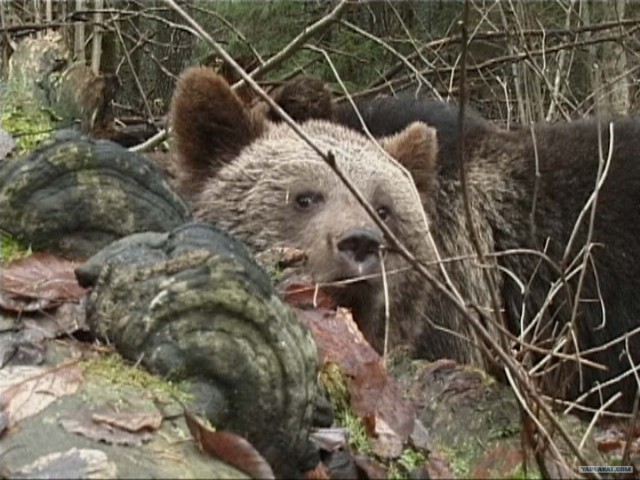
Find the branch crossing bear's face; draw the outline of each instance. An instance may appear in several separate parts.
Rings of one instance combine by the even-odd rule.
[[[382,232],[323,159],[288,126],[252,117],[225,83],[203,69],[193,69],[182,77],[173,102],[172,117],[178,151],[184,166],[183,190],[191,189],[195,212],[198,218],[211,221],[245,241],[257,253],[275,247],[294,247],[304,251],[308,259],[306,267],[313,280],[323,283],[362,277],[367,279],[334,289],[343,305],[360,307],[376,305],[382,299],[381,256],[391,290],[398,275],[393,271],[406,270],[407,265],[398,254],[384,249],[385,240]],[[376,143],[358,133],[327,121],[311,120],[301,126],[322,151],[333,153],[338,167],[354,184],[398,238],[423,259],[426,231],[421,205],[410,179],[392,159],[397,160],[411,170],[416,182],[431,182],[437,152],[435,132],[424,124],[415,123],[399,134]]]

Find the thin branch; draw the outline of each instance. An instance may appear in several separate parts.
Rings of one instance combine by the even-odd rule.
[[[253,70],[249,75],[253,79],[258,79],[267,73],[276,68],[289,58],[303,45],[311,38],[320,34],[327,30],[334,22],[338,20],[350,4],[349,0],[341,0],[338,4],[332,11],[310,26],[306,28],[286,46],[262,65]],[[243,86],[244,82],[242,80],[232,87],[239,88]]]

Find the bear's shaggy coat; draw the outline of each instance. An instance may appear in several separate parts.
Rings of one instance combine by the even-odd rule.
[[[611,388],[598,391],[598,385],[626,371],[640,359],[640,341],[634,330],[640,323],[640,222],[640,166],[636,151],[640,122],[634,118],[614,122],[612,139],[607,124],[591,120],[534,127],[536,144],[528,130],[504,131],[471,114],[463,138],[470,205],[481,248],[500,269],[491,269],[516,351],[533,344],[570,353],[580,350],[582,357],[602,364],[606,369],[591,368],[571,361],[548,362],[557,367],[545,377],[547,391],[558,395],[563,387],[573,397],[590,390],[589,404],[602,404],[614,390],[623,390],[626,409],[632,404],[636,385],[632,373]],[[317,281],[326,282],[379,273],[378,250],[385,243],[379,230],[322,159],[287,126],[263,119],[270,115],[250,113],[222,80],[207,69],[195,68],[182,74],[172,104],[172,121],[184,190],[190,191],[197,217],[214,222],[246,241],[255,252],[282,245],[304,249],[309,256],[308,269]],[[492,312],[489,292],[468,233],[456,162],[457,120],[449,107],[406,96],[371,104],[364,118],[375,135],[396,134],[379,140],[383,148],[410,171],[419,190],[434,243],[429,236],[409,181],[391,161],[338,109],[315,115],[335,121],[308,120],[301,126],[322,149],[334,152],[337,162],[408,249],[443,279],[438,258],[444,259],[449,278],[472,312]],[[388,272],[392,345],[410,344],[418,355],[431,359],[445,357],[480,365],[484,363],[467,321],[436,291],[411,270],[397,254],[387,250],[383,261]],[[337,289],[342,303],[352,307],[368,340],[380,350],[384,325],[382,281],[372,278]],[[591,237],[588,244],[590,212],[585,205],[594,192],[600,157],[607,158],[611,139],[613,151],[598,195]],[[569,324],[580,283],[576,320]],[[628,342],[608,343],[630,332]],[[435,129],[415,120],[428,120]],[[439,108],[441,115],[430,122]]]

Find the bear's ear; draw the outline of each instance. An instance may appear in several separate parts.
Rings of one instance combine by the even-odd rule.
[[[233,160],[243,148],[252,142],[262,133],[263,124],[257,116],[251,115],[223,78],[207,67],[194,67],[187,70],[180,76],[172,99],[170,116],[179,167],[182,190],[193,193],[200,190],[207,179],[215,175],[219,168]]]
[[[274,101],[294,120],[301,123],[311,119],[318,120],[332,120],[334,116],[334,107],[332,95],[325,82],[315,77],[303,75],[288,81],[274,90],[271,95]],[[280,123],[281,119],[265,102],[261,102],[254,108],[271,121]]]
[[[384,149],[410,172],[420,193],[428,193],[435,179],[437,163],[438,146],[436,130],[421,122],[414,122],[398,134],[384,138],[380,142]]]

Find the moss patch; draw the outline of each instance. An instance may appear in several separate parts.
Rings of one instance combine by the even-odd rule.
[[[10,133],[16,142],[16,146],[13,155],[21,155],[30,151],[43,140],[49,138],[54,129],[55,123],[55,117],[51,111],[41,107],[29,92],[23,91],[24,89],[12,84],[0,98],[0,126],[5,130]]]
[[[100,376],[114,384],[124,385],[128,385],[141,388],[155,395],[170,398],[174,398],[182,402],[187,402],[192,397],[185,392],[181,384],[165,380],[146,371],[140,368],[135,367],[128,363],[117,354],[115,354],[105,355],[86,361],[84,365],[87,374]]]
[[[16,240],[7,235],[0,234],[0,264],[4,264],[14,260],[26,257],[32,254],[32,251],[30,247],[26,247]]]

